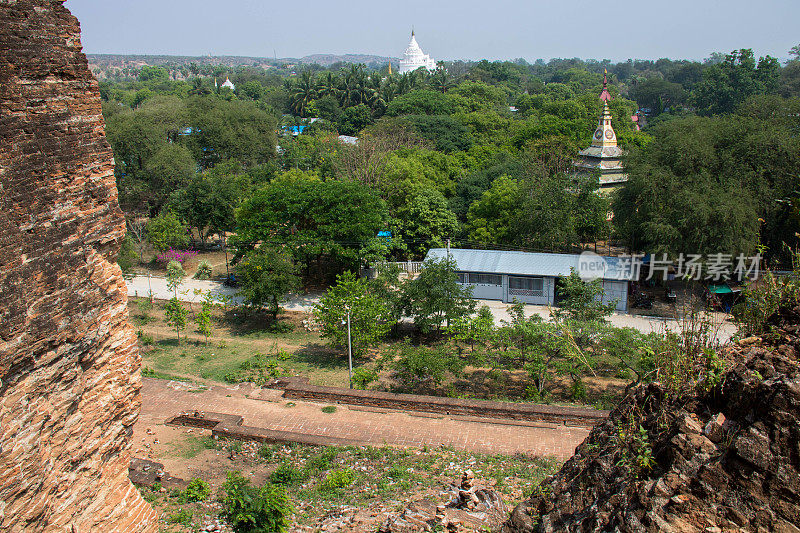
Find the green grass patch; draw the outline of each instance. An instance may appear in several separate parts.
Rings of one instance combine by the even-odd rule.
[[[207,449],[222,449],[223,445],[212,437],[208,436],[186,435],[183,439],[176,442],[171,440],[167,444],[172,448],[167,453],[172,456],[186,459],[190,459],[195,457],[203,451]]]

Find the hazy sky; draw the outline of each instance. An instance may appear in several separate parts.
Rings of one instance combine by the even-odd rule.
[[[678,58],[701,59],[716,51],[726,52],[743,47],[753,48],[757,55],[770,54],[780,58],[788,57],[787,50],[800,42],[800,0],[595,0],[395,0],[277,0],[67,0],[66,5],[81,20],[86,53],[123,53],[189,55],[228,55],[297,57],[317,53],[361,53],[399,57],[406,46],[413,24],[421,47],[436,59],[494,59],[572,57],[619,60],[629,58]]]

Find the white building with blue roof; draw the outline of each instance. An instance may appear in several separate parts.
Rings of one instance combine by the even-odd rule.
[[[617,311],[627,311],[628,287],[630,281],[634,281],[635,272],[622,258],[600,256],[593,254],[583,255],[489,250],[449,249],[450,258],[455,261],[460,283],[472,286],[474,297],[480,299],[498,300],[509,303],[513,301],[537,305],[556,305],[558,299],[557,278],[569,276],[572,269],[580,273],[586,273],[588,265],[592,267],[595,277],[601,279],[604,292],[602,298],[604,302],[615,301]],[[445,259],[449,250],[438,248],[429,250],[426,259]]]

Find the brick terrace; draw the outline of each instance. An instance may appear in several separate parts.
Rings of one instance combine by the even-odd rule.
[[[400,412],[383,412],[339,405],[335,413],[329,414],[321,412],[323,404],[297,400],[294,407],[287,407],[280,390],[254,389],[249,385],[229,386],[215,385],[202,392],[189,392],[185,384],[152,378],[143,378],[142,410],[138,426],[162,424],[167,418],[189,410],[213,411],[243,416],[245,425],[323,436],[346,438],[377,446],[390,445],[414,447],[446,445],[465,450],[484,453],[512,454],[516,452],[539,456],[553,455],[564,460],[572,455],[576,446],[588,435],[589,428],[562,426],[543,423],[506,424],[494,419],[477,419],[466,420],[450,416]],[[249,393],[262,399],[247,398]]]

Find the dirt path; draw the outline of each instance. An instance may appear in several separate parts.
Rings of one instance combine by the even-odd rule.
[[[538,456],[553,456],[564,459],[572,455],[576,446],[588,435],[589,429],[548,424],[514,425],[494,422],[490,419],[479,422],[459,420],[447,416],[404,412],[374,412],[354,407],[339,405],[336,412],[328,414],[321,411],[322,404],[300,401],[288,402],[281,397],[281,391],[262,390],[260,394],[268,401],[248,398],[253,389],[251,385],[228,386],[216,384],[203,391],[194,391],[184,383],[150,378],[143,378],[141,416],[134,429],[136,441],[144,437],[147,428],[171,433],[164,423],[167,418],[187,410],[212,411],[243,416],[245,425],[324,436],[335,436],[371,443],[376,446],[389,445],[408,447],[437,446],[443,445],[474,452],[506,454],[523,453]]]

